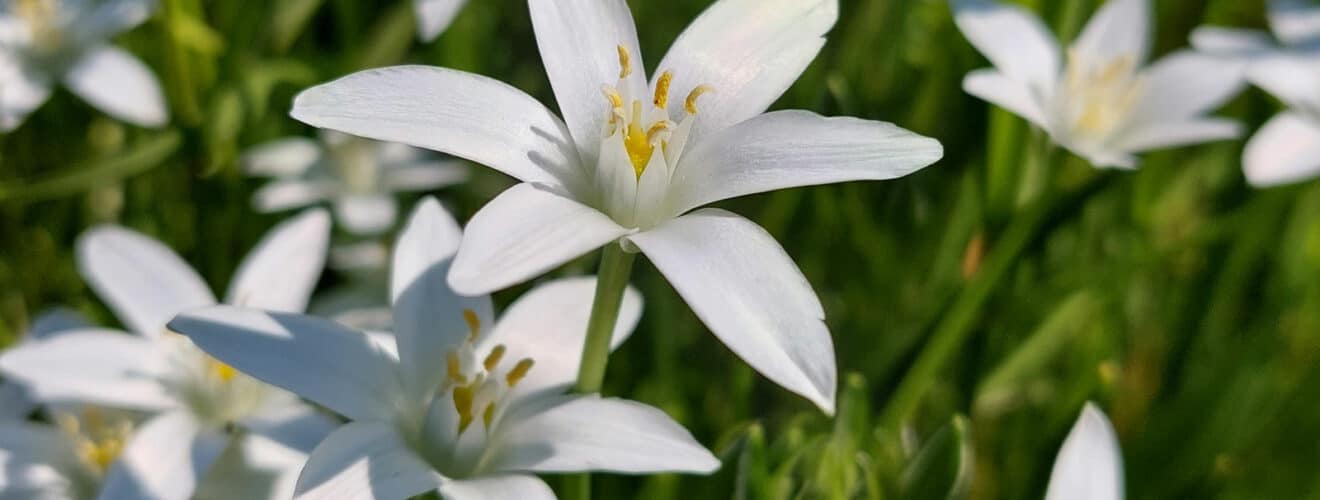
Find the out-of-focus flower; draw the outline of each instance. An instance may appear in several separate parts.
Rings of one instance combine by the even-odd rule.
[[[0,372],[23,383],[37,400],[49,403],[77,403],[136,411],[151,415],[122,448],[122,456],[109,468],[102,487],[102,498],[189,499],[199,481],[231,441],[230,428],[241,428],[244,439],[269,440],[295,450],[310,451],[335,423],[289,393],[264,384],[206,355],[183,336],[167,331],[165,323],[177,313],[218,302],[202,279],[179,257],[160,243],[123,228],[103,225],[84,234],[78,242],[78,265],[86,280],[134,334],[105,329],[85,328],[61,333],[49,339],[27,342],[0,355]],[[328,213],[318,209],[281,224],[263,239],[240,266],[230,286],[227,301],[286,311],[303,311],[324,264],[330,224]],[[270,491],[271,498],[287,497],[288,492]]]
[[[111,412],[89,407],[78,413],[66,412],[52,413],[56,425],[16,421],[0,422],[0,497],[16,499],[67,500],[89,500],[98,498],[103,480],[130,440],[137,421],[131,413]]]
[[[77,313],[66,308],[54,308],[39,315],[26,332],[21,342],[36,341],[50,338],[61,333],[89,327],[90,323]],[[0,420],[23,420],[39,406],[28,393],[27,389],[22,384],[8,381],[0,381]]]
[[[1191,51],[1178,51],[1145,67],[1150,51],[1150,8],[1148,0],[1109,0],[1097,11],[1064,56],[1057,40],[1037,16],[1018,6],[990,0],[951,0],[957,24],[964,35],[996,67],[972,71],[962,82],[967,92],[1017,114],[1048,133],[1054,141],[1099,167],[1136,168],[1136,152],[1238,137],[1242,131],[1238,122],[1203,115],[1219,106],[1241,89],[1241,65]]]
[[[447,29],[462,7],[467,4],[467,0],[413,0],[414,11],[417,22],[417,28],[418,38],[424,42],[431,42]]]
[[[487,204],[470,222],[449,278],[452,287],[465,294],[485,293],[522,282],[602,246],[616,244],[646,254],[717,337],[766,377],[832,412],[837,378],[833,348],[820,302],[804,276],[778,243],[757,224],[727,211],[698,207],[730,198],[798,186],[902,177],[941,158],[940,143],[887,123],[850,118],[828,118],[804,111],[763,112],[794,82],[819,51],[838,14],[837,0],[723,0],[713,3],[676,41],[649,85],[643,73],[634,20],[624,0],[530,0],[529,5],[540,51],[564,121],[530,96],[499,81],[446,68],[407,66],[366,71],[304,91],[295,101],[293,116],[309,124],[446,152],[491,167],[524,181]]]
[[[275,179],[255,192],[253,199],[255,209],[262,212],[281,211],[329,201],[340,225],[354,234],[373,235],[391,229],[398,215],[394,192],[430,190],[458,183],[466,179],[467,171],[456,161],[434,159],[421,150],[403,144],[378,142],[331,131],[323,131],[320,141],[299,137],[283,139],[257,146],[245,153],[242,160],[248,174]]]
[[[1249,140],[1244,151],[1243,166],[1246,178],[1254,186],[1267,187],[1301,181],[1320,175],[1320,57],[1291,54],[1266,57],[1250,66],[1247,75],[1251,82],[1283,101],[1288,108],[1271,119]]]
[[[1046,500],[1122,500],[1124,496],[1124,480],[1122,454],[1115,431],[1104,413],[1092,403],[1087,403],[1077,421],[1064,442],[1055,461],[1045,496]]]
[[[158,80],[144,64],[129,53],[106,42],[111,36],[139,25],[148,18],[153,2],[149,0],[10,0],[0,5],[0,90],[0,131],[8,131],[18,127],[30,113],[46,101],[56,80],[95,107],[113,117],[139,126],[156,127],[164,125],[169,117]]]
[[[1252,58],[1284,52],[1320,54],[1320,8],[1306,0],[1271,0],[1268,4],[1269,31],[1212,26],[1202,26],[1194,30],[1190,39],[1192,44],[1197,50],[1214,55],[1240,58],[1245,61]]]
[[[169,323],[212,355],[256,377],[299,394],[353,420],[333,433],[313,452],[299,480],[298,499],[342,498],[350,493],[378,500],[400,500],[438,489],[446,499],[553,498],[551,491],[533,473],[596,470],[636,473],[671,471],[710,472],[720,463],[662,411],[639,403],[590,395],[561,395],[576,377],[596,279],[572,278],[544,283],[514,302],[496,324],[490,296],[463,297],[447,287],[445,277],[462,235],[457,223],[430,197],[421,203],[395,246],[392,282],[395,336],[378,338],[320,318],[224,306],[191,311]],[[617,346],[630,334],[640,315],[642,297],[631,289],[626,292],[612,342]]]

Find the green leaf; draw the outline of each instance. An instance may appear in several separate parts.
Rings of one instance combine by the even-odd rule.
[[[908,464],[900,480],[901,500],[951,500],[967,498],[971,482],[973,455],[968,420],[959,414],[951,422],[933,435]]]
[[[141,173],[161,164],[180,147],[182,139],[179,131],[169,130],[158,134],[137,144],[125,152],[114,156],[70,167],[52,176],[17,185],[0,186],[0,202],[28,203],[41,200],[57,198],[85,191],[90,188],[117,181]]]

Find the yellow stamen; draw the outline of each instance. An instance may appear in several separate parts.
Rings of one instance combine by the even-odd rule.
[[[496,345],[484,360],[483,365],[488,372],[494,369],[499,363],[506,351],[505,345]]]
[[[671,71],[665,70],[660,76],[656,84],[656,88],[654,96],[654,105],[661,110],[667,108],[669,90],[673,75]]]
[[[485,427],[489,428],[493,420],[495,405],[494,407],[494,403],[491,403],[486,406],[482,416]]]
[[[457,352],[450,351],[447,356],[447,378],[452,381],[459,383],[464,383],[465,379],[461,371],[461,363]]]
[[[460,417],[459,426],[459,433],[463,432],[471,423],[473,419],[472,408],[474,394],[471,387],[464,386],[454,388],[452,399],[456,410]]]
[[[619,78],[622,79],[627,77],[631,74],[632,70],[629,51],[623,46],[618,44],[617,48],[620,67],[620,74]]]
[[[464,319],[470,331],[470,340],[474,340],[479,336],[481,326],[479,316],[471,309],[464,309],[463,314]]]
[[[655,122],[647,132],[647,138],[653,145],[658,139],[658,137],[661,133],[672,130],[674,126],[672,122],[666,120],[666,121]]]
[[[507,385],[511,388],[515,386],[519,381],[526,377],[534,363],[533,359],[526,358],[519,361],[512,370],[510,370],[506,376]]]
[[[211,372],[223,382],[229,382],[235,378],[238,374],[237,370],[231,366],[215,359],[209,359],[208,362]]]
[[[695,115],[698,111],[696,106],[697,100],[703,94],[713,91],[713,88],[705,85],[700,85],[692,90],[688,95],[685,102],[685,109],[689,115]]]

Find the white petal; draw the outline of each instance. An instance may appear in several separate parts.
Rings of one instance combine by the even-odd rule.
[[[316,140],[303,137],[291,137],[261,144],[244,152],[240,160],[247,175],[280,178],[297,176],[307,171],[322,155],[322,147]]]
[[[267,409],[242,421],[243,428],[252,434],[258,435],[292,449],[304,452],[309,452],[336,428],[341,424],[336,420],[310,406],[296,401],[280,408]]]
[[[392,426],[376,422],[352,422],[342,427],[321,443],[311,455],[298,481],[296,500],[343,500],[365,498],[376,500],[405,500],[413,496],[436,490],[445,480],[404,444],[403,440]]]
[[[467,295],[489,293],[529,279],[623,236],[630,232],[596,210],[532,184],[520,184],[502,193],[476,213],[470,221],[449,275],[449,283],[458,292]]]
[[[76,33],[85,40],[97,40],[111,36],[138,26],[149,18],[154,4],[153,0],[105,0],[96,4],[93,10],[83,15],[75,27]]]
[[[523,181],[546,183],[577,190],[586,180],[568,129],[563,122],[534,98],[502,82],[482,76],[441,68],[418,66],[401,66],[363,71],[304,91],[294,101],[292,117],[312,125],[334,129],[369,138],[402,143],[443,152],[488,166]],[[599,93],[599,84],[591,90]]]
[[[467,180],[468,172],[464,165],[458,161],[429,160],[431,161],[420,161],[388,168],[383,174],[383,181],[386,189],[393,191],[422,191],[436,189],[461,183]]]
[[[441,486],[440,491],[444,499],[449,500],[556,500],[555,495],[545,482],[535,476],[527,475],[493,475],[467,479],[448,481]]]
[[[401,391],[396,373],[396,361],[361,332],[349,329],[331,321],[313,317],[225,306],[217,306],[180,314],[171,324],[172,329],[189,336],[200,348],[221,361],[260,380],[293,392],[351,419],[389,419],[394,416]]]
[[[459,11],[467,2],[467,0],[412,0],[417,19],[418,27],[418,36],[421,41],[426,42],[432,41],[440,35],[448,27]]]
[[[115,118],[143,127],[161,127],[169,120],[163,93],[155,76],[147,66],[126,51],[107,45],[89,50],[64,76],[64,83],[72,91],[97,108]]]
[[[825,41],[825,34],[834,26],[838,16],[838,0],[719,0],[706,9],[676,40],[656,71],[673,70],[669,115],[676,117],[685,116],[685,95],[697,86],[706,85],[713,89],[713,93],[702,97],[697,105],[699,112],[693,133],[700,136],[726,128],[762,113],[790,87],[818,54]]]
[[[736,354],[772,381],[810,400],[827,413],[832,413],[837,375],[831,338],[824,322],[824,311],[811,286],[779,244],[760,226],[737,215],[719,209],[702,209],[664,224],[654,229],[633,235],[628,238],[641,249],[710,330]]]
[[[297,179],[271,181],[254,192],[252,201],[253,207],[258,212],[269,213],[303,207],[323,201],[335,193],[335,186],[331,183],[319,180],[313,181]]]
[[[324,268],[330,236],[330,221],[328,213],[320,209],[313,209],[282,223],[271,230],[242,261],[231,283],[226,303],[274,311],[301,312],[305,310],[313,290]]]
[[[1284,112],[1270,120],[1248,141],[1244,153],[1244,170],[1247,180],[1255,187],[1268,187],[1301,181],[1320,175],[1320,124],[1298,113]]]
[[[1001,72],[1008,77],[1029,86],[1032,91],[1045,92],[1052,89],[1058,77],[1061,65],[1059,44],[1054,36],[1037,15],[1020,6],[993,0],[952,0],[955,13],[955,22],[965,37]]]
[[[1230,28],[1218,26],[1202,26],[1197,28],[1191,33],[1190,40],[1192,47],[1199,51],[1218,56],[1228,56],[1241,57],[1259,55],[1273,49],[1273,40],[1269,33],[1257,30]]]
[[[594,165],[605,123],[609,116],[610,103],[601,93],[602,85],[617,85],[621,70],[618,48],[622,47],[630,53],[632,71],[626,80],[625,88],[619,89],[626,98],[647,100],[644,67],[632,15],[625,0],[529,0],[528,4],[540,54],[559,106],[584,165]]]
[[[30,324],[25,336],[29,339],[47,339],[62,333],[80,329],[91,328],[92,324],[78,312],[64,307],[55,307],[44,311]]]
[[[70,332],[45,340],[25,342],[0,354],[0,369],[6,376],[23,381],[36,399],[43,401],[67,401],[143,410],[160,410],[176,405],[175,399],[158,380],[168,369],[167,360],[156,341],[109,330],[88,329]]]
[[[35,410],[36,405],[22,385],[10,382],[0,382],[0,422],[7,421],[19,421],[24,420]]]
[[[1078,55],[1086,60],[1101,63],[1120,57],[1128,57],[1130,63],[1138,65],[1147,60],[1151,47],[1151,8],[1148,0],[1105,0],[1104,4],[1097,10],[1071,47]]]
[[[1216,118],[1203,118],[1177,122],[1150,123],[1127,132],[1117,140],[1116,147],[1128,152],[1136,152],[1231,139],[1241,136],[1243,128],[1241,124],[1232,120]]]
[[[340,223],[347,231],[359,235],[375,235],[386,231],[393,226],[397,216],[397,203],[391,195],[383,194],[379,195],[347,195],[334,200],[333,207],[336,216]]]
[[[534,360],[533,372],[516,386],[516,390],[528,393],[543,390],[563,389],[572,384],[579,369],[587,325],[597,281],[595,277],[576,277],[551,281],[537,286],[520,297],[505,310],[490,334],[481,338],[476,352],[484,353],[498,345],[504,345],[507,350],[503,358],[511,366],[519,360],[529,358]],[[643,301],[640,293],[629,286],[625,292],[611,342],[612,348],[618,346],[630,336],[641,316]]]
[[[462,236],[456,221],[433,198],[427,197],[420,203],[396,244],[391,282],[391,298],[394,308],[394,324],[404,383],[413,399],[422,400],[439,386],[446,373],[446,357],[449,351],[462,343],[471,334],[464,311],[471,310],[480,322],[490,323],[493,319],[493,307],[489,296],[465,297],[456,294],[446,283],[452,257]]]
[[[713,202],[739,196],[787,188],[860,180],[880,180],[901,177],[930,164],[942,157],[944,151],[938,141],[915,134],[892,124],[846,117],[828,118],[810,112],[793,110],[774,112],[762,115],[703,139],[684,154],[671,181],[670,213],[677,214]]]
[[[1147,122],[1176,122],[1185,121],[1215,109],[1242,90],[1246,66],[1244,62],[1183,50],[1162,58],[1145,70],[1142,93],[1134,105],[1131,120],[1138,123]]]
[[[0,132],[9,132],[21,125],[28,115],[47,100],[52,90],[49,76],[24,63],[17,55],[5,50],[0,50],[0,88],[4,88],[0,93]]]
[[[565,397],[552,404],[543,405],[537,401],[534,411],[519,412],[516,408],[493,432],[487,459],[491,471],[569,472],[586,471],[604,471],[626,473],[684,472],[709,473],[719,468],[720,461],[693,439],[689,432],[659,409],[638,402],[590,395]]]
[[[77,244],[77,262],[80,273],[90,286],[128,328],[143,336],[154,337],[165,332],[165,325],[175,314],[189,309],[216,303],[216,299],[200,276],[177,255],[162,244],[146,236],[121,227],[104,225],[89,230],[79,237]]]
[[[1288,45],[1308,45],[1320,40],[1320,8],[1313,3],[1306,0],[1270,0],[1268,15],[1271,27],[1278,38]]]
[[[66,433],[52,426],[24,422],[0,422],[0,498],[7,500],[66,500],[84,493],[81,487],[94,482],[76,454],[75,444]]]
[[[963,80],[963,88],[967,93],[999,106],[1017,115],[1042,128],[1048,126],[1042,106],[1030,87],[993,69],[971,71]]]
[[[1246,76],[1253,83],[1283,101],[1296,110],[1320,114],[1320,61],[1313,58],[1297,56],[1277,56],[1264,59],[1251,65]]]
[[[105,500],[136,498],[159,500],[186,500],[192,497],[196,486],[202,477],[224,450],[228,440],[219,431],[204,428],[185,411],[167,413],[154,417],[136,431],[119,458],[107,473],[99,498]]]
[[[1054,464],[1046,495],[1046,500],[1122,500],[1124,496],[1122,456],[1114,430],[1104,414],[1089,402],[1063,444]]]
[[[244,434],[232,440],[230,445],[208,472],[192,500],[287,500],[293,497],[298,475],[307,459],[307,454],[287,447],[258,435]]]

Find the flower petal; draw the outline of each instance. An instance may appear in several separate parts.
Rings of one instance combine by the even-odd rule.
[[[207,473],[193,500],[227,500],[234,499],[257,500],[287,500],[293,497],[298,476],[307,459],[307,454],[258,435],[242,434],[231,441],[230,445]]]
[[[0,132],[9,132],[21,125],[28,115],[48,99],[52,90],[50,77],[23,63],[18,56],[8,51],[0,50],[0,87],[5,88],[4,92],[0,92]]]
[[[533,372],[516,386],[517,392],[526,393],[565,388],[573,383],[579,369],[587,325],[594,298],[597,279],[593,277],[575,277],[550,281],[539,285],[521,296],[505,310],[489,335],[481,337],[476,350],[481,354],[499,345],[505,346],[506,351],[503,357],[506,363],[514,363],[527,357],[534,360]],[[611,342],[612,348],[621,345],[631,334],[641,317],[643,301],[641,293],[629,286],[625,292]]]
[[[625,88],[619,90],[628,98],[647,100],[643,61],[632,16],[625,0],[529,0],[528,4],[540,54],[559,107],[584,165],[595,165],[604,127],[610,112],[610,103],[601,93],[602,85],[617,85],[621,74],[619,46],[628,51],[632,70],[625,80]]]
[[[150,16],[154,2],[150,0],[106,0],[96,3],[95,7],[81,17],[77,23],[74,33],[86,40],[97,40],[109,37],[133,28],[146,21]]]
[[[1248,80],[1287,104],[1291,108],[1320,115],[1320,62],[1313,58],[1298,56],[1277,56],[1266,58],[1251,65],[1247,73]]]
[[[73,92],[95,107],[115,118],[143,127],[161,127],[168,122],[168,114],[163,93],[155,76],[147,66],[126,51],[109,45],[104,45],[87,51],[64,76],[64,84]]]
[[[451,23],[461,8],[466,4],[468,0],[413,0],[413,6],[416,14],[418,26],[418,38],[424,42],[430,42],[436,39]]]
[[[1129,58],[1130,63],[1138,66],[1148,59],[1151,48],[1151,8],[1148,0],[1106,0],[1104,4],[1095,12],[1079,36],[1073,43],[1072,50],[1085,60],[1100,63],[1123,57]]]
[[[89,328],[93,326],[86,318],[76,311],[63,307],[58,306],[43,311],[30,325],[25,335],[27,339],[48,339],[60,334],[76,330]]]
[[[330,221],[328,213],[320,209],[313,209],[280,224],[270,231],[253,249],[238,267],[226,298],[226,303],[274,311],[291,312],[303,312],[306,308],[312,292],[324,268],[330,236]]]
[[[439,490],[445,500],[555,500],[556,496],[546,483],[534,475],[493,475],[445,482]]]
[[[1270,0],[1268,16],[1271,28],[1277,37],[1286,44],[1295,46],[1312,44],[1320,40],[1320,8],[1313,3],[1306,0]]]
[[[1122,456],[1114,430],[1104,414],[1089,402],[1063,444],[1054,464],[1046,495],[1046,500],[1122,500],[1124,496]]]
[[[1038,127],[1044,128],[1048,126],[1042,106],[1033,93],[1031,88],[1019,81],[1013,79],[994,69],[983,69],[970,72],[963,80],[963,88],[967,93],[999,106],[1027,120]]]
[[[242,427],[251,434],[260,436],[291,449],[308,453],[336,428],[341,424],[328,415],[296,400],[294,400],[277,408],[270,408],[243,420]]]
[[[776,383],[810,400],[827,413],[832,413],[837,376],[832,341],[824,321],[824,311],[811,286],[779,244],[762,228],[749,220],[723,210],[702,209],[664,224],[654,229],[629,236],[629,240],[641,249],[711,331],[735,353],[759,372]]]
[[[1263,188],[1301,181],[1320,175],[1320,124],[1298,113],[1285,112],[1276,116],[1264,125],[1247,143],[1243,160],[1245,176],[1251,185]]]
[[[302,137],[291,137],[260,144],[244,152],[240,161],[246,174],[254,176],[284,178],[297,176],[305,172],[322,157],[323,151],[321,145],[313,139]]]
[[[359,235],[375,235],[386,231],[393,226],[397,216],[397,203],[393,196],[386,194],[378,195],[348,195],[334,200],[333,207],[336,216],[340,223],[347,231]]]
[[[144,498],[163,500],[186,500],[192,497],[200,480],[224,450],[228,440],[219,431],[205,428],[186,411],[174,411],[154,417],[137,430],[118,459],[108,471],[99,496],[101,500]]]
[[[385,188],[391,191],[423,191],[436,189],[461,183],[468,179],[468,170],[461,162],[454,160],[423,160],[401,165],[392,166],[383,172],[383,181]]]
[[[1242,57],[1260,55],[1273,49],[1274,42],[1269,33],[1257,30],[1221,27],[1222,26],[1202,26],[1193,30],[1190,36],[1191,45],[1198,51],[1217,56]]]
[[[474,295],[489,293],[532,278],[627,234],[629,230],[620,226],[599,211],[535,185],[522,183],[502,193],[476,213],[470,220],[448,279],[451,286],[461,294]]]
[[[76,478],[64,477],[64,471],[76,471],[82,468],[74,443],[67,434],[55,427],[26,422],[0,422],[0,497],[9,500],[32,498],[27,494],[39,499],[56,499],[38,495],[52,490],[73,489]]]
[[[673,71],[672,92],[680,92],[669,99],[668,116],[685,116],[685,94],[701,85],[709,86],[715,91],[699,101],[700,115],[694,125],[696,137],[721,130],[762,113],[790,87],[815,58],[825,42],[825,35],[836,23],[838,16],[838,0],[719,0],[709,7],[682,32],[657,68],[657,72],[667,70]]]
[[[253,194],[252,203],[254,209],[259,212],[266,213],[281,211],[303,207],[323,201],[335,193],[335,186],[328,182],[320,180],[313,181],[297,179],[271,181],[264,185]]]
[[[1185,50],[1174,53],[1159,60],[1145,70],[1143,92],[1132,107],[1134,113],[1129,119],[1136,123],[1167,122],[1182,122],[1218,108],[1243,89],[1246,63]]]
[[[364,498],[376,500],[402,500],[435,490],[440,487],[444,479],[410,449],[392,426],[378,422],[351,422],[333,433],[313,451],[298,481],[296,500],[334,500]]]
[[[77,244],[77,263],[81,274],[88,284],[130,330],[143,336],[154,337],[165,332],[165,325],[175,314],[193,308],[217,303],[216,299],[202,278],[178,256],[162,244],[146,236],[122,227],[104,225],[89,230],[79,237]]]
[[[1043,93],[1052,90],[1059,75],[1061,64],[1059,43],[1054,35],[1035,14],[1020,6],[993,0],[953,0],[954,19],[961,32],[1002,74],[1021,83],[1027,84],[1032,92]]]
[[[892,124],[846,117],[828,118],[805,111],[792,110],[767,113],[705,138],[684,154],[673,175],[669,203],[671,213],[678,214],[699,206],[734,197],[786,188],[860,180],[880,180],[901,177],[937,161],[944,153],[938,141],[912,133]]]
[[[1151,123],[1132,129],[1116,140],[1116,147],[1127,152],[1136,152],[1238,138],[1242,135],[1243,128],[1241,124],[1233,120],[1214,118],[1203,118],[1177,122]]]
[[[46,340],[25,342],[0,354],[0,370],[7,376],[22,381],[36,400],[47,402],[67,401],[141,410],[162,410],[179,404],[158,380],[168,369],[168,361],[155,341],[110,330],[85,329],[66,333]]]
[[[540,182],[576,190],[587,181],[567,126],[533,97],[497,80],[449,69],[420,66],[400,66],[359,72],[307,90],[296,96],[291,114],[294,118],[317,127],[329,128],[369,138],[402,143],[443,152],[485,165],[526,182]],[[599,92],[599,83],[591,91]]]
[[[471,334],[466,311],[471,311],[479,325],[493,323],[493,306],[489,296],[464,297],[455,293],[446,282],[451,260],[463,235],[457,223],[433,198],[427,197],[418,206],[396,244],[391,282],[391,298],[394,308],[394,325],[404,384],[413,400],[423,400],[439,386],[446,374],[447,366],[445,360],[449,351],[464,342]]]
[[[349,329],[331,321],[303,315],[270,312],[227,306],[216,306],[180,314],[170,325],[172,329],[189,336],[197,346],[219,360],[262,381],[288,390],[353,420],[393,418],[401,391],[396,373],[396,361],[361,332]]]
[[[35,410],[36,405],[29,396],[27,390],[20,384],[4,381],[0,381],[0,422],[7,421],[23,421]]]
[[[690,433],[661,410],[638,402],[589,395],[561,397],[552,402],[533,401],[534,408],[513,409],[492,433],[492,440],[485,459],[489,471],[565,472],[602,471],[625,473],[686,472],[707,474],[719,468],[721,462],[692,438]]]

